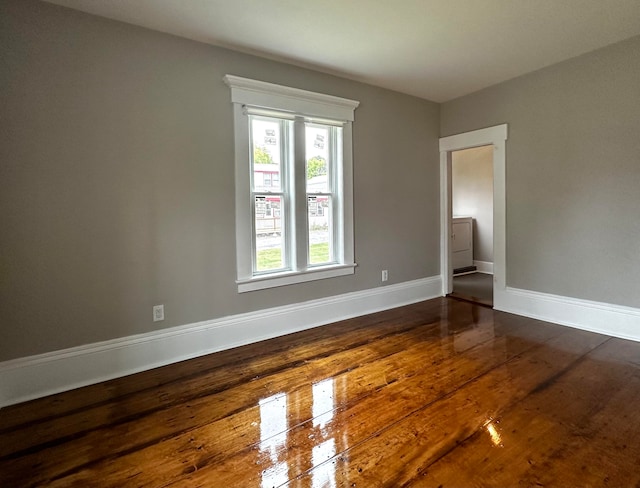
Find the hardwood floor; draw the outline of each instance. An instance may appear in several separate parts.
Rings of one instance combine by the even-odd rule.
[[[449,296],[491,307],[493,307],[493,275],[480,273],[469,274],[453,277],[453,288],[452,292]]]
[[[506,314],[461,301],[443,298],[366,316],[192,360],[0,410],[0,487],[105,487],[320,487],[543,486],[636,486],[640,481],[640,420],[635,411],[640,402],[640,344]]]

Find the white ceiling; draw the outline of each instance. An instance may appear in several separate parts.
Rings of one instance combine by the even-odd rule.
[[[303,66],[440,102],[461,96],[491,85],[636,35],[640,35],[640,0],[46,0],[53,3],[188,38]]]

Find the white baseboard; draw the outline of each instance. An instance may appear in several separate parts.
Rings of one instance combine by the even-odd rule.
[[[630,340],[640,341],[640,309],[629,307],[560,296],[507,287],[500,304],[499,310],[572,327]]]
[[[428,278],[284,306],[197,323],[179,326],[168,329],[91,344],[8,361],[0,363],[0,407],[14,404],[142,371],[215,352],[311,328],[346,319],[442,296],[442,286],[440,276]]]
[[[489,262],[473,260],[474,267],[475,265],[477,269],[477,272],[488,274],[493,274],[493,262]]]

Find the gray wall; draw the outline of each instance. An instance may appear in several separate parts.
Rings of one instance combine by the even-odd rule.
[[[519,288],[640,308],[640,133],[640,37],[628,40],[446,103],[441,106],[441,132],[443,136],[505,123],[509,123],[509,136],[506,147],[507,199],[507,285]]]
[[[493,263],[493,146],[484,146],[452,152],[452,208],[454,216],[470,216],[474,218],[473,233],[473,260]]]
[[[427,101],[359,83],[202,44],[39,2],[4,0],[0,3],[0,298],[0,361],[184,324],[380,286],[380,269],[388,269],[391,284],[439,274],[438,171],[439,105]],[[235,285],[234,174],[232,109],[229,91],[222,79],[226,73],[359,100],[354,126],[355,226],[356,275],[249,293],[237,294]],[[152,324],[151,305],[165,303],[165,322]]]

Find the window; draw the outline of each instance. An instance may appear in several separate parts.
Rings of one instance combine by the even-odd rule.
[[[238,292],[244,292],[354,273],[352,181],[352,156],[351,125],[358,102],[332,96],[226,75],[225,82],[230,86],[234,112],[236,182],[236,250]]]

